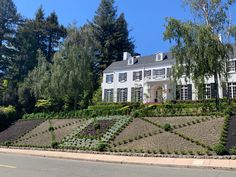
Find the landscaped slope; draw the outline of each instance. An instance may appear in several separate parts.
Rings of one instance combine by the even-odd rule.
[[[31,131],[15,141],[16,146],[17,145],[36,146],[47,146],[45,147],[51,146],[51,145],[53,141],[60,142],[65,136],[69,135],[72,131],[80,126],[83,122],[83,120],[79,119],[54,119],[52,120],[48,120],[43,123]],[[50,131],[50,127],[53,127],[53,131]]]
[[[9,128],[2,132],[0,132],[0,143],[9,142],[15,141],[17,139],[30,131],[39,125],[43,122],[45,121],[43,120],[18,120],[9,127]]]

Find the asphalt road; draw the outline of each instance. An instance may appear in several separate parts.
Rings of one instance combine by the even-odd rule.
[[[0,154],[0,177],[236,177],[236,171],[226,171],[206,169],[199,169],[177,168],[138,165],[116,164],[96,162],[79,161],[73,160],[55,159],[39,157],[27,156],[8,154]]]

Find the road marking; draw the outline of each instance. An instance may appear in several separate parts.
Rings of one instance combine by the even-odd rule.
[[[15,169],[17,167],[13,166],[0,164],[0,167],[8,168]]]

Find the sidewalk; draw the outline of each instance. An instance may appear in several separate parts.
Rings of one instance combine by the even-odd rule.
[[[236,170],[236,160],[216,159],[202,159],[180,158],[172,158],[150,157],[136,157],[128,156],[108,155],[100,154],[78,153],[64,152],[48,151],[32,150],[10,149],[0,148],[0,153],[12,153],[16,154],[36,156],[53,158],[70,159],[78,160],[95,161],[113,163],[133,164],[152,165],[172,167],[176,167],[199,168],[210,168],[230,170]]]

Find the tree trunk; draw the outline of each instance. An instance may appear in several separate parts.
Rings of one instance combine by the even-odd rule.
[[[215,92],[215,99],[216,109],[218,112],[220,108],[219,107],[219,93],[218,88],[219,90],[218,85],[219,87],[217,71],[216,73],[215,71],[214,75],[215,89],[216,87]]]

